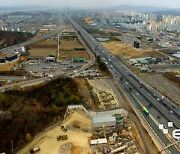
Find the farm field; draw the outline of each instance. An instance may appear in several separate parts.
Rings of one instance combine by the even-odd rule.
[[[71,60],[73,56],[74,57],[82,57],[86,59],[87,60],[91,59],[90,58],[88,54],[85,49],[83,50],[76,50],[73,48],[83,48],[83,46],[78,42],[73,41],[75,40],[62,40],[60,46],[60,53],[61,59],[66,60]]]
[[[115,55],[122,57],[137,58],[145,57],[154,56],[154,57],[161,56],[159,54],[155,52],[151,49],[145,49],[137,48],[139,49],[134,48],[131,46],[125,43],[118,41],[112,41],[108,42],[102,42],[101,44],[109,50],[109,51]]]
[[[47,40],[49,41],[45,41],[38,43],[37,43],[31,46],[29,51],[30,55],[30,57],[45,57],[51,55],[52,55],[56,56],[57,50],[57,41],[51,40]]]

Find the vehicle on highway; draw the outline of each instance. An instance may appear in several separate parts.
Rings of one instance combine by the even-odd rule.
[[[51,79],[54,77],[52,76],[54,75],[50,74],[47,76]]]
[[[173,105],[172,104],[173,108],[177,108],[175,107],[177,106]]]
[[[171,110],[168,112],[172,114],[175,113]]]
[[[147,115],[149,115],[149,112],[145,106],[142,106],[142,111]]]

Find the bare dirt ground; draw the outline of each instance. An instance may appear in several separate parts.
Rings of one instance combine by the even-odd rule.
[[[0,65],[0,70],[3,71],[9,70],[13,67],[15,67],[13,66],[17,64],[17,60],[15,61],[9,63],[1,64]]]
[[[108,108],[122,107],[125,108],[127,107],[127,103],[125,98],[124,98],[122,93],[120,93],[112,80],[108,78],[102,78],[100,79],[88,80],[88,83],[93,87],[93,91],[97,96],[101,104],[100,103],[99,108],[105,109]]]
[[[165,77],[164,78],[163,74],[151,74],[153,75],[147,74],[139,74],[141,78],[151,85],[153,87],[163,94],[165,96],[166,96],[176,104],[179,106],[180,106],[180,88],[178,87],[172,82]]]
[[[137,141],[138,147],[140,148],[139,151],[144,154],[145,154],[145,148],[142,140],[137,129],[135,124],[133,122],[132,125],[131,134]]]
[[[91,59],[90,58],[88,54],[85,50],[76,50],[73,48],[83,48],[83,46],[77,41],[76,43],[75,40],[62,40],[60,46],[60,53],[61,59],[71,60],[73,56],[74,57],[82,57],[86,59],[87,60]]]
[[[85,101],[89,106],[90,104],[90,106],[92,110],[96,110],[96,106],[94,105],[94,101],[91,96],[87,86],[87,80],[83,79],[76,79],[76,81],[79,85],[79,90],[81,94],[85,99]]]
[[[66,121],[63,124],[64,126],[69,128],[67,132],[62,131],[60,125],[57,126],[49,130],[36,138],[24,148],[20,151],[19,150],[18,154],[27,154],[29,153],[29,149],[33,147],[38,146],[40,147],[40,151],[36,153],[41,154],[57,154],[61,153],[66,154],[72,153],[70,154],[90,154],[91,152],[88,142],[89,136],[90,138],[92,134],[89,132],[82,131],[83,129],[86,130],[91,128],[91,120],[89,117],[85,116],[85,113],[81,111],[75,111],[67,117]],[[58,135],[67,135],[69,139],[65,140],[57,141],[57,139],[56,139]],[[78,124],[78,128],[80,129],[72,129],[76,127],[75,126],[74,123]]]
[[[56,56],[57,50],[57,41],[51,40],[47,40],[49,41],[45,41],[38,43],[37,43],[32,46],[31,46],[29,51],[30,55],[30,56],[34,57],[32,56],[39,57],[45,57],[51,55],[52,55]]]
[[[122,57],[136,58],[145,57],[152,56],[156,56],[154,57],[161,56],[157,53],[152,51],[154,50],[150,49],[143,49],[139,48],[139,49],[134,48],[131,46],[125,43],[118,41],[112,41],[108,42],[102,42],[102,45],[105,47],[111,52],[115,55]]]

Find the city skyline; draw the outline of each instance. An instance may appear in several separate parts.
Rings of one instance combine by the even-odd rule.
[[[134,1],[130,0],[110,0],[112,1],[106,0],[99,0],[98,2],[95,0],[88,1],[88,0],[50,0],[52,1],[44,0],[35,0],[28,1],[22,0],[14,0],[8,1],[0,0],[1,6],[12,6],[31,5],[39,5],[46,6],[59,7],[63,7],[68,6],[66,7],[81,8],[94,8],[107,7],[111,7],[120,5],[124,5],[143,6],[152,6],[159,7],[176,8],[180,8],[180,5],[179,0],[171,0],[173,1],[165,0],[158,0],[160,1],[154,0],[149,1],[139,0]]]

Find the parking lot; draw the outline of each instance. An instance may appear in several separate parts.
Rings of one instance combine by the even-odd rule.
[[[73,71],[75,72],[70,74],[72,78],[81,78],[86,77],[84,78],[89,77],[100,77],[103,75],[98,71],[100,70],[94,69],[90,69],[86,70],[81,70],[77,72],[78,71]]]
[[[28,71],[39,73],[42,72],[51,72],[62,73],[64,71],[75,68],[80,67],[84,64],[82,63],[73,63],[70,61],[53,62],[47,62],[43,60],[28,60],[30,61],[26,61],[23,65],[23,68]]]

